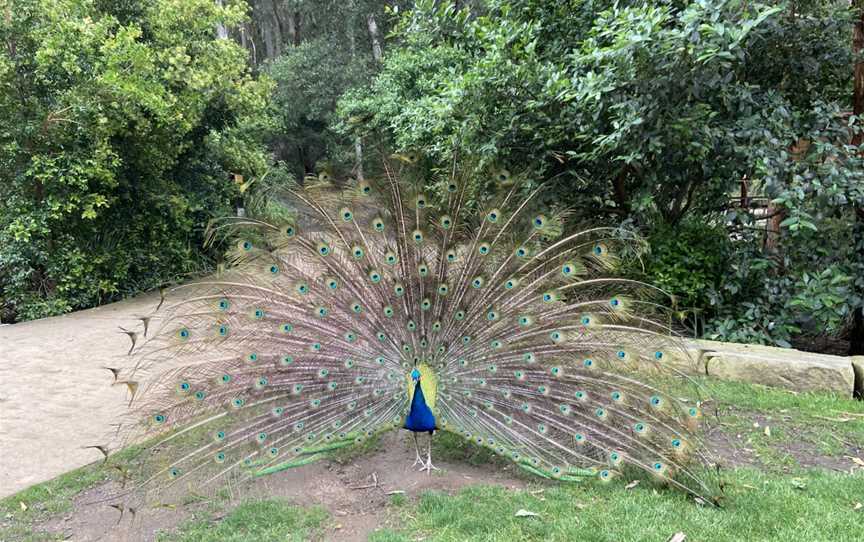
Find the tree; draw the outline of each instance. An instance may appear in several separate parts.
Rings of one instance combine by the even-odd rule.
[[[13,4],[0,1],[0,44],[0,116],[7,120],[0,131],[0,300],[4,318],[34,318],[98,304],[124,294],[153,287],[206,266],[208,256],[201,252],[201,231],[210,217],[231,213],[230,202],[239,194],[228,174],[262,175],[268,164],[265,149],[258,143],[270,88],[267,80],[253,81],[247,69],[245,51],[230,40],[219,40],[216,25],[237,25],[244,19],[244,5],[230,0],[169,0],[108,2],[89,0],[16,0]]]
[[[526,189],[543,180],[552,186],[555,201],[578,209],[577,215],[638,228],[655,241],[654,251],[673,246],[680,254],[657,254],[667,265],[649,267],[648,280],[664,280],[678,297],[705,305],[692,308],[707,320],[696,329],[716,338],[787,345],[798,335],[841,334],[860,298],[861,257],[852,248],[853,203],[861,200],[860,161],[848,137],[860,121],[849,115],[853,57],[848,38],[851,27],[849,5],[832,0],[767,4],[733,0],[625,2],[591,1],[490,0],[459,10],[453,2],[417,1],[414,10],[400,17],[381,72],[370,87],[354,89],[340,101],[341,130],[403,149],[419,150],[434,162],[445,164],[454,156],[473,158],[481,170],[502,166],[513,171]],[[697,258],[700,240],[718,240],[718,251],[728,255],[719,263],[709,254]],[[661,277],[655,273],[679,268],[681,274]]]

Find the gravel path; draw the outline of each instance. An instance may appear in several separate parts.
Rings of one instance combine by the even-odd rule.
[[[130,344],[129,339],[118,330],[118,325],[135,329],[137,315],[150,314],[159,301],[159,293],[151,293],[129,300],[62,316],[0,327],[0,498],[101,458],[99,450],[82,448],[91,445],[110,443],[115,432],[111,425],[125,409],[126,391],[123,386],[111,386],[113,376],[104,367],[121,363]]]

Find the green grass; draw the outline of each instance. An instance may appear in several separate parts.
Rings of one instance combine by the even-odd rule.
[[[623,483],[546,486],[538,489],[511,491],[496,487],[477,487],[466,489],[453,496],[440,493],[427,493],[413,506],[396,510],[405,525],[402,529],[378,531],[370,537],[372,542],[433,541],[544,541],[548,540],[613,541],[664,541],[678,531],[686,533],[688,540],[735,541],[859,541],[864,539],[864,510],[854,511],[855,503],[864,500],[864,473],[844,475],[813,471],[800,478],[767,475],[756,470],[737,469],[730,474],[725,508],[702,507],[678,492],[641,486],[627,491]],[[538,513],[538,517],[516,517],[519,509]]]
[[[247,502],[236,507],[222,519],[217,521],[210,517],[192,520],[185,523],[174,533],[163,533],[156,537],[158,542],[250,542],[267,541],[302,542],[310,539],[320,532],[328,516],[326,511],[318,507],[304,508],[293,506],[282,500],[273,499]]]
[[[736,438],[740,435],[742,443],[751,450],[763,468],[787,470],[797,468],[798,462],[792,451],[797,450],[797,456],[812,454],[842,458],[852,447],[864,448],[864,402],[829,393],[799,393],[757,385],[717,380],[702,377],[694,379],[699,387],[699,395],[712,399],[705,410],[705,422]],[[697,396],[694,386],[680,381],[671,383],[670,388],[677,397],[694,400]],[[766,434],[766,426],[770,427],[770,432]]]

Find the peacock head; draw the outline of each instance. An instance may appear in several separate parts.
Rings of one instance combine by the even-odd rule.
[[[413,381],[419,381],[421,377],[421,372],[416,368],[411,372],[411,377]]]

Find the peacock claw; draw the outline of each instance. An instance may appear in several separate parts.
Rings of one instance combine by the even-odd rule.
[[[440,469],[432,464],[431,459],[427,462],[423,463],[421,469],[420,467],[419,472],[427,471],[431,476],[432,469],[433,470],[440,470]]]
[[[422,458],[418,453],[417,455],[414,462],[411,466],[412,468],[419,464],[422,466],[423,464],[424,466],[424,462]]]

